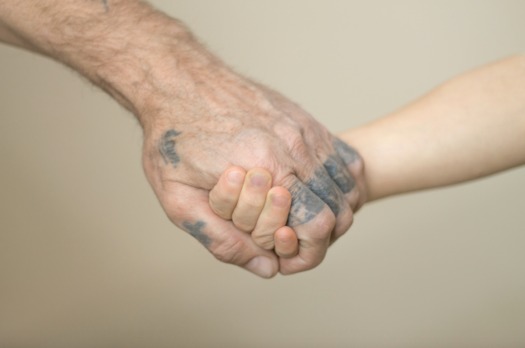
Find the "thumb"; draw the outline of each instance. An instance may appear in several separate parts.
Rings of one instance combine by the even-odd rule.
[[[276,275],[280,269],[277,257],[273,252],[263,249],[255,244],[250,235],[236,228],[231,221],[222,219],[214,213],[209,205],[208,191],[183,185],[176,188],[177,195],[171,195],[170,199],[164,200],[165,204],[180,208],[170,211],[169,207],[164,207],[171,220],[178,226],[194,237],[214,255],[219,261],[239,266],[263,278],[270,278]]]

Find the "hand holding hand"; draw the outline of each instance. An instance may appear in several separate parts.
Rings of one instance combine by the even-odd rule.
[[[299,107],[278,94],[251,82],[223,68],[215,71],[212,79],[209,71],[203,76],[197,75],[184,91],[184,98],[177,98],[177,93],[160,93],[171,97],[161,98],[152,109],[156,114],[154,123],[145,128],[144,167],[148,178],[167,214],[175,224],[196,236],[220,260],[242,266],[263,276],[273,276],[278,270],[286,274],[302,271],[315,267],[321,262],[330,243],[344,233],[351,225],[354,211],[364,200],[361,179],[362,163],[356,153],[334,137],[323,127]],[[251,228],[249,224],[237,226],[218,217],[208,206],[208,191],[214,186],[222,172],[233,165],[243,168],[266,168],[272,175],[274,184],[287,188],[293,197],[288,224],[294,228],[300,241],[300,248],[297,257],[281,260],[278,266],[275,254],[265,249],[273,249],[262,237],[254,242],[243,230]]]
[[[277,255],[282,258],[290,258],[296,255],[298,251],[298,240],[294,230],[286,225],[291,205],[291,194],[283,187],[271,187],[272,174],[262,168],[254,168],[247,172],[241,167],[232,167],[225,171],[221,176],[217,184],[210,192],[209,199],[210,206],[216,214],[226,220],[231,220],[236,227],[251,234],[253,240],[261,247],[268,250],[274,250]]]

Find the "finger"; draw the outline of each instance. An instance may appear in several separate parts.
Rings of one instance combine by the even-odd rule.
[[[353,213],[343,193],[324,167],[325,166],[319,166],[314,172],[309,179],[305,181],[305,185],[327,205],[332,211],[336,218],[336,221],[331,239],[336,239],[345,233],[350,227],[353,221]]]
[[[298,254],[294,257],[287,259],[280,259],[280,271],[284,274],[291,274],[311,269],[319,265],[324,258],[331,239],[332,232],[335,226],[336,220],[335,216],[332,211],[322,199],[308,188],[307,186],[295,178],[293,183],[289,189],[292,196],[292,202],[288,221],[288,225],[294,229],[297,235],[299,242],[299,247]]]
[[[298,252],[298,239],[296,234],[294,230],[287,226],[279,228],[274,234],[275,246],[275,253],[281,258],[290,258],[296,256]]]
[[[359,161],[360,157],[357,151],[340,139],[334,136],[333,145],[336,152],[347,167]]]
[[[337,155],[337,157],[341,159],[348,171],[353,176],[354,184],[349,193],[345,193],[346,197],[354,213],[364,204],[367,198],[366,194],[367,191],[365,186],[363,162],[358,152],[339,138],[334,138],[333,143],[333,147]]]
[[[252,240],[251,236],[236,228],[231,221],[226,221],[215,214],[211,209],[208,203],[208,191],[198,189],[184,185],[178,184],[174,191],[166,195],[162,202],[163,207],[172,221],[195,238],[202,244],[220,261],[239,266],[263,278],[272,278],[278,271],[278,260],[274,253],[258,247]]]
[[[231,167],[222,174],[217,183],[209,193],[209,204],[214,213],[225,220],[231,220],[233,213],[241,192],[246,173],[244,169],[239,167]]]
[[[260,168],[254,168],[248,172],[238,201],[232,216],[233,223],[238,228],[246,232],[251,232],[255,227],[260,214],[263,209],[266,200],[266,196],[272,184],[272,176],[267,170]]]
[[[287,189],[283,187],[273,187],[268,192],[264,206],[256,224],[255,228],[252,233],[252,238],[256,244],[265,249],[270,250],[274,249],[274,233],[280,228],[286,225],[287,220],[291,204],[291,195]]]
[[[350,203],[355,195],[352,189],[355,185],[354,179],[344,162],[338,155],[334,149],[333,136],[321,127],[321,129],[315,130],[307,130],[308,137],[305,138],[305,148],[300,154],[308,160],[307,163],[319,163],[313,172],[298,172],[298,178],[303,182],[329,206],[335,214],[337,219],[332,239],[335,240],[346,232],[350,227],[353,221],[353,214]]]
[[[323,165],[328,174],[344,195],[350,193],[355,186],[355,181],[342,159],[338,155],[334,154],[329,156],[323,163]]]
[[[285,258],[279,258],[280,272],[284,275],[292,274],[312,269],[316,267],[322,262],[326,255],[327,250],[331,242],[331,234],[329,231],[335,226],[335,219],[332,212],[328,207],[324,206],[323,210],[312,220],[308,224],[294,227],[298,240],[298,252],[295,257]]]
[[[323,162],[323,166],[326,172],[332,181],[337,187],[337,195],[342,202],[340,201],[340,209],[337,215],[337,220],[333,235],[332,236],[332,242],[334,241],[344,234],[351,226],[353,222],[353,215],[352,204],[354,195],[352,191],[355,186],[355,181],[345,164],[339,156],[335,155],[331,155]]]

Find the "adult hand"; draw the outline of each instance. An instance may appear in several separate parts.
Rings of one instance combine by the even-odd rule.
[[[353,151],[336,140],[315,120],[294,104],[276,93],[236,75],[198,43],[189,31],[178,21],[154,9],[143,1],[132,0],[108,1],[72,1],[46,0],[38,1],[22,0],[15,2],[0,2],[0,40],[40,53],[66,64],[106,91],[125,107],[136,115],[144,130],[144,151],[143,162],[146,175],[167,214],[174,223],[196,237],[220,260],[239,265],[264,277],[271,277],[279,270],[287,274],[310,269],[320,263],[330,242],[346,231],[352,222],[352,212],[364,199],[361,162]],[[233,164],[244,168],[261,167],[270,170],[275,184],[288,188],[292,195],[292,206],[288,224],[294,227],[300,240],[299,254],[293,258],[279,261],[269,249],[266,239],[261,237],[254,242],[249,235],[213,213],[208,204],[208,192],[217,181],[221,172]]]
[[[264,277],[271,277],[279,270],[285,275],[314,268],[322,261],[329,245],[349,228],[355,211],[364,200],[364,184],[362,180],[362,161],[353,150],[332,136],[325,128],[299,107],[279,94],[239,76],[220,64],[205,64],[199,69],[191,69],[191,80],[186,81],[183,93],[175,86],[157,94],[149,108],[155,115],[144,115],[141,119],[156,120],[145,128],[144,166],[147,177],[171,221],[199,239],[219,260],[241,266]],[[249,206],[230,223],[229,216],[218,216],[208,207],[208,192],[216,183],[221,173],[232,165],[245,168],[262,167],[272,172],[274,185],[286,187],[292,193],[292,204],[288,224],[294,228],[300,241],[299,254],[293,258],[277,260],[273,252],[273,235],[258,235],[252,240],[246,232],[253,230],[254,222]],[[271,178],[255,177],[258,185],[271,185]]]

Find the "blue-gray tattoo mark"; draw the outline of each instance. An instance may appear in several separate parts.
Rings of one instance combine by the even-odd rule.
[[[335,155],[330,155],[323,165],[328,174],[337,185],[341,191],[345,194],[351,192],[355,185],[355,182],[353,178],[346,167],[341,158]]]
[[[344,199],[344,194],[351,192],[355,185],[355,181],[348,170],[347,166],[360,159],[356,151],[340,140],[336,138],[333,143],[336,153],[328,157],[323,166],[315,171],[313,177],[305,183],[297,182],[289,189],[292,196],[292,202],[287,224],[291,227],[307,223],[316,217],[323,208],[325,203],[337,217],[341,209],[346,203]]]
[[[290,191],[292,198],[291,206],[288,218],[287,225],[292,227],[307,223],[316,217],[323,208],[324,204],[322,200],[311,191],[301,182],[295,182],[290,189]]]
[[[335,138],[333,142],[333,145],[335,150],[337,154],[343,161],[347,166],[355,162],[360,159],[360,157],[356,150],[351,147],[341,140],[337,138]]]
[[[314,173],[313,178],[306,182],[306,186],[325,203],[327,204],[336,217],[339,214],[340,208],[343,203],[342,200],[342,195],[339,190],[337,186],[330,176],[324,168],[318,168]]]
[[[159,146],[159,150],[166,164],[171,163],[175,167],[180,162],[180,158],[176,151],[175,146],[176,145],[175,138],[182,133],[172,129],[166,132],[161,139]]]
[[[292,202],[287,224],[292,227],[307,223],[316,217],[321,211],[326,203],[336,217],[339,213],[341,208],[345,203],[341,192],[324,168],[319,168],[314,172],[314,176],[304,184],[301,182],[294,183],[290,189],[292,197]]]
[[[208,236],[202,231],[206,224],[204,221],[200,220],[198,222],[192,223],[188,221],[184,222],[183,224],[183,228],[192,236],[196,239],[203,245],[206,247],[209,247],[212,241],[210,237]]]

